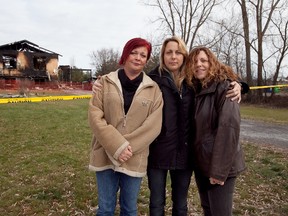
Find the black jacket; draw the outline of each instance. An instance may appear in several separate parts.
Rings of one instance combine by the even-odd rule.
[[[160,134],[150,146],[150,151],[148,161],[148,168],[156,168],[173,170],[178,169],[186,169],[191,167],[191,154],[190,150],[192,144],[188,142],[191,133],[194,104],[194,92],[192,88],[187,85],[185,81],[182,83],[181,92],[179,92],[170,74],[165,70],[160,73],[158,67],[157,67],[148,74],[160,87],[164,101],[162,129]]]

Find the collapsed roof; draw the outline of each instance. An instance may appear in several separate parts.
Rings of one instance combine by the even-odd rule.
[[[20,40],[22,41],[12,42],[14,43],[5,44],[0,46],[0,51],[6,51],[10,50],[22,52],[34,52],[46,54],[52,54],[61,56],[63,56],[59,54],[44,48],[39,46],[38,45],[31,42],[27,40]]]

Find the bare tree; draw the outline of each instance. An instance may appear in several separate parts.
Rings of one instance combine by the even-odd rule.
[[[284,59],[287,54],[288,50],[288,19],[284,20],[281,14],[279,14],[277,22],[275,20],[271,20],[274,25],[276,29],[278,34],[280,37],[275,38],[272,41],[278,55],[276,59],[276,67],[275,72],[273,76],[272,84],[275,85],[277,84],[277,79],[278,79],[282,64],[283,64]],[[273,97],[274,93],[274,91],[272,91],[271,97]]]
[[[262,70],[263,66],[263,37],[264,37],[269,25],[272,18],[272,15],[280,1],[281,0],[275,0],[277,1],[272,0],[271,4],[266,8],[265,8],[264,4],[264,0],[258,0],[257,4],[256,4],[252,1],[249,2],[255,7],[256,13],[257,30],[258,48],[258,70],[257,68],[258,73],[258,77],[257,82],[258,86],[264,85],[263,84]],[[262,97],[262,91],[258,91],[258,96]],[[266,23],[265,21],[263,26],[263,18],[266,17]],[[264,13],[267,11],[268,9],[268,13]]]
[[[243,44],[238,35],[237,32],[239,32],[239,24],[238,20],[234,18],[235,20],[233,23],[230,19],[229,24],[227,23],[223,20],[219,22],[215,22],[217,25],[215,31],[214,29],[215,35],[213,36],[215,39],[214,43],[209,46],[216,54],[218,58],[222,60],[225,64],[229,65],[234,68],[237,73],[241,74],[241,77],[245,77],[244,72],[243,59]]]
[[[198,34],[199,30],[208,19],[209,18],[214,7],[224,1],[222,0],[180,0],[176,1],[170,0],[150,0],[146,5],[159,9],[160,14],[157,20],[164,29],[165,33],[172,35],[176,35],[182,38],[187,45],[188,49],[191,50]]]
[[[94,50],[90,56],[91,60],[91,66],[92,64],[95,68],[96,72],[96,76],[106,74],[117,69],[119,67],[118,63],[120,54],[119,53],[118,51],[114,51],[113,49],[100,49],[102,50],[95,51]]]
[[[252,65],[251,67],[252,60],[251,53],[252,49],[256,54],[257,58],[256,66],[257,64],[257,85],[261,86],[264,84],[263,79],[263,71],[265,74],[265,83],[266,79],[265,61],[272,57],[276,52],[272,51],[273,54],[265,57],[264,47],[267,47],[269,43],[269,39],[271,39],[271,35],[267,34],[268,30],[272,28],[271,24],[274,13],[280,9],[284,5],[280,5],[281,0],[256,0],[237,0],[237,3],[240,5],[241,9],[243,24],[243,34],[241,34],[245,42],[246,62],[247,81],[250,86],[252,83]],[[263,90],[259,88],[258,93],[259,98],[262,98],[262,94]],[[255,32],[253,28],[255,26],[256,30]],[[252,20],[256,23],[250,22]],[[284,0],[281,1],[285,4]],[[250,16],[254,14],[254,17]]]
[[[160,49],[161,47],[157,45],[154,45],[152,51],[151,56],[144,69],[145,72],[148,73],[152,70],[157,66],[159,65],[160,61],[159,57],[160,55]]]
[[[252,78],[251,59],[251,50],[250,37],[249,18],[246,5],[246,1],[244,0],[237,0],[237,1],[241,7],[242,14],[243,28],[244,35],[243,35],[245,47],[246,61],[246,78],[248,85],[252,85]],[[251,96],[249,92],[248,97],[249,100]]]
[[[258,86],[264,85],[263,76],[265,76],[265,83],[269,70],[274,71],[273,82],[276,82],[287,51],[287,40],[286,42],[287,27],[284,20],[285,16],[283,12],[288,11],[287,6],[288,2],[285,0],[237,0],[232,3],[235,7],[237,13],[235,17],[231,13],[231,9],[225,13],[225,17],[221,20],[221,13],[217,13],[218,17],[212,17],[212,11],[218,12],[218,5],[223,12],[224,4],[232,1],[218,0],[193,0],[146,0],[146,5],[154,7],[160,12],[159,17],[155,21],[159,22],[162,29],[162,34],[165,38],[168,35],[178,35],[187,43],[189,50],[196,44],[200,44],[205,45],[213,49],[223,61],[231,66],[244,77],[249,85],[253,85],[253,78],[257,78],[256,82]],[[242,21],[232,24],[238,16],[239,9],[241,9]],[[277,66],[275,70],[271,70],[271,62],[273,59]],[[262,89],[257,91],[259,97],[262,99]],[[213,23],[219,25],[214,29]],[[224,20],[230,17],[229,23]],[[253,63],[257,68],[253,71]],[[277,20],[277,16],[281,18]]]

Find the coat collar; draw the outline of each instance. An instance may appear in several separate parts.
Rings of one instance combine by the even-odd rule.
[[[217,88],[218,82],[214,82],[216,81],[212,82],[210,85],[209,84],[207,88],[201,88],[200,93],[199,91],[196,95],[198,96],[211,93],[215,92]]]
[[[120,81],[118,77],[118,73],[120,69],[119,69],[114,72],[116,73],[110,73],[106,75],[109,80],[115,83],[120,87],[121,85]],[[149,77],[142,71],[141,73],[143,73],[143,78],[142,82],[139,87],[142,86],[152,86],[154,84],[153,80]]]

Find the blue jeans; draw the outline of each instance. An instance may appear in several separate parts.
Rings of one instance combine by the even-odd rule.
[[[96,215],[99,216],[114,216],[115,209],[117,201],[117,193],[120,188],[119,204],[120,202],[120,216],[137,216],[137,200],[141,184],[142,178],[138,177],[132,177],[120,172],[116,172],[111,169],[102,171],[96,172],[96,178],[98,194],[98,209]]]
[[[187,169],[185,170],[169,170],[171,180],[172,198],[173,205],[172,208],[172,216],[186,216],[188,212],[187,201],[188,191],[193,171]],[[163,216],[165,213],[166,191],[166,182],[168,170],[160,169],[153,169],[149,168],[147,171],[148,179],[148,184],[150,191],[150,202],[149,206],[150,216]]]
[[[200,196],[201,204],[205,216],[232,216],[233,196],[235,185],[236,177],[227,178],[223,186],[217,184],[215,185],[210,184],[209,178],[205,176],[204,176],[199,172],[195,171],[195,177],[198,190]]]

